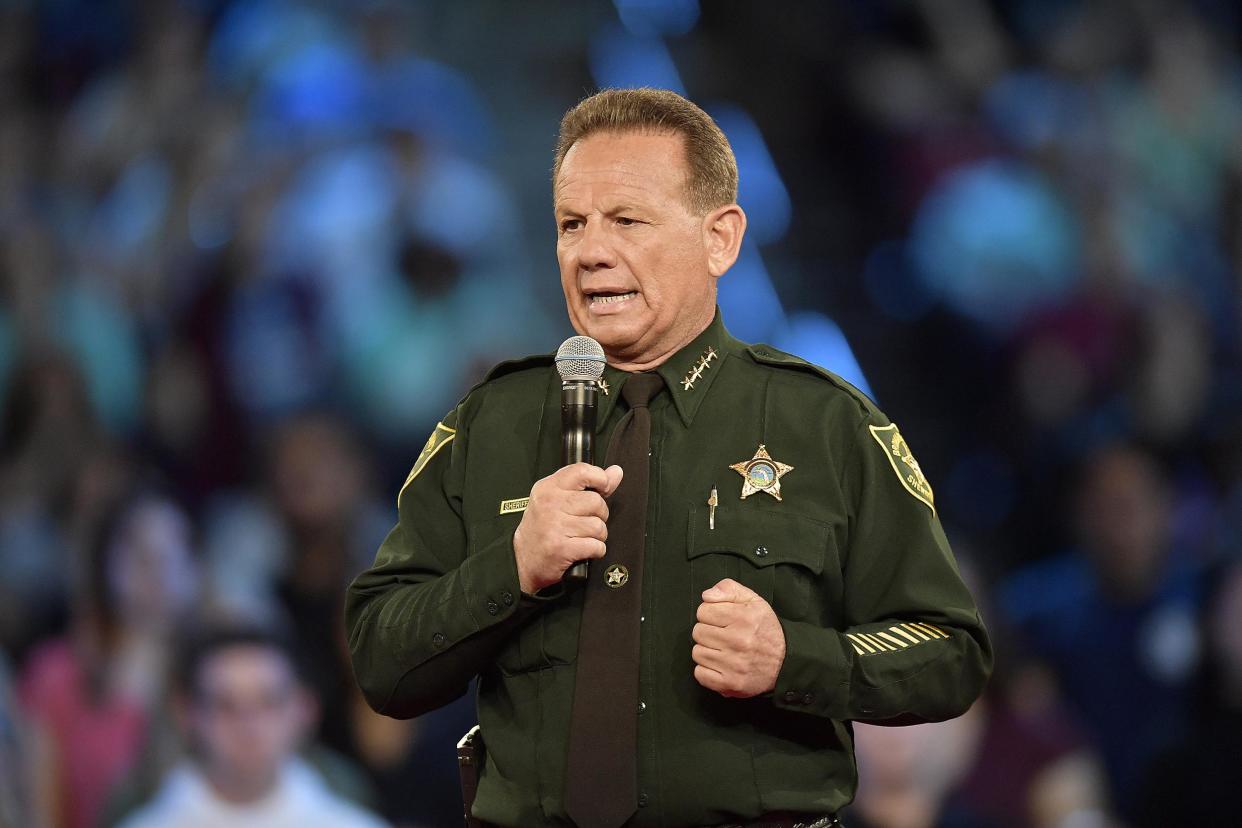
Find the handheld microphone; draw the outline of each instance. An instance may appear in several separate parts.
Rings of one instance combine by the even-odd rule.
[[[603,376],[605,357],[601,344],[588,336],[573,336],[563,342],[555,357],[556,368],[562,380],[561,403],[562,435],[562,466],[580,462],[594,463],[594,439],[597,417],[598,380]],[[586,580],[589,573],[589,561],[578,561],[565,572],[564,580]]]

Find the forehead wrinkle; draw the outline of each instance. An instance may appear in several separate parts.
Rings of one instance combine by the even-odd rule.
[[[653,192],[650,188],[623,182],[604,181],[605,189],[601,193],[593,181],[566,182],[558,186],[554,207],[558,211],[568,211],[579,212],[570,207],[580,208],[584,206],[581,202],[587,202],[591,208],[588,212],[597,210],[606,214],[610,214],[626,208],[649,208],[653,201],[661,200],[662,194]]]
[[[579,187],[593,189],[597,187],[613,187],[642,196],[647,200],[653,198],[667,198],[684,201],[688,183],[687,170],[678,170],[674,176],[654,176],[644,161],[651,161],[630,156],[610,158],[606,164],[597,163],[585,169],[574,171],[569,163],[561,169],[553,191],[558,204],[565,198],[565,189]]]

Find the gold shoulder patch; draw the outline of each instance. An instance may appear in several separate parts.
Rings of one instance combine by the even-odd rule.
[[[927,505],[935,515],[934,493],[921,468],[895,424],[882,427],[870,425],[869,429],[873,437],[882,448],[899,480],[909,493]]]
[[[435,455],[455,437],[456,430],[439,422],[429,437],[416,460],[406,480],[398,494],[398,503],[403,492],[416,478]]]

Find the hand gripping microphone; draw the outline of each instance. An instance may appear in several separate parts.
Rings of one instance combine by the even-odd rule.
[[[562,466],[580,462],[594,463],[594,439],[597,417],[598,381],[602,376],[605,364],[605,355],[599,343],[588,336],[573,336],[563,342],[555,356],[556,368],[562,380],[561,403],[562,437]],[[571,566],[565,573],[564,580],[585,580],[588,576],[590,564],[586,561],[580,561]]]

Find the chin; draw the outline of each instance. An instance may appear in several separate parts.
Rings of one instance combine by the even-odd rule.
[[[588,318],[581,324],[581,330],[587,335],[599,342],[607,352],[626,352],[635,346],[647,328],[640,320],[594,319]]]

